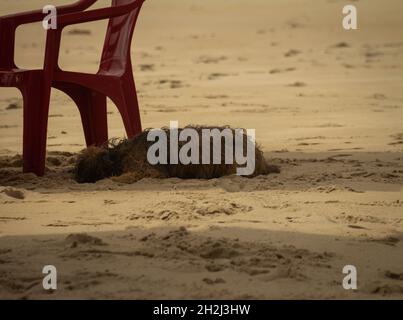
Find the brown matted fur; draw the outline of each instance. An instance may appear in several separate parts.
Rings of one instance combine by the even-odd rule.
[[[176,177],[184,179],[210,179],[235,174],[238,166],[235,160],[233,164],[225,164],[225,143],[221,142],[221,164],[212,164],[212,155],[213,145],[210,141],[211,164],[192,164],[186,165],[180,164],[165,164],[151,165],[147,159],[147,152],[150,146],[154,144],[154,141],[147,141],[147,135],[151,129],[147,129],[132,139],[114,140],[110,141],[108,145],[102,148],[98,147],[90,147],[82,151],[78,157],[75,168],[75,178],[78,183],[92,183],[105,178],[114,177],[116,181],[131,183],[147,177],[152,178],[163,178]],[[279,172],[279,168],[267,163],[258,145],[255,145],[255,171],[251,176],[265,175]],[[199,139],[201,142],[202,136],[202,129],[219,129],[220,131],[224,129],[230,129],[234,135],[234,130],[229,127],[195,126],[188,126],[184,128],[191,128],[196,130],[199,135]],[[162,128],[166,133],[169,147],[170,136],[170,129],[166,127]],[[244,150],[248,137],[244,132]],[[186,142],[178,141],[179,150]],[[184,129],[179,127],[178,134]],[[200,159],[202,155],[200,142]],[[168,160],[169,158],[169,148],[168,149]]]

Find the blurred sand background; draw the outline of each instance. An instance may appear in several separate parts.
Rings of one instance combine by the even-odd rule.
[[[71,168],[77,152],[85,147],[78,111],[68,97],[53,89],[49,120],[47,176],[41,179],[29,174],[22,174],[19,166],[22,147],[22,112],[20,95],[16,89],[0,88],[0,298],[253,298],[257,299],[278,298],[403,298],[403,160],[403,1],[357,0],[359,30],[345,31],[342,27],[342,8],[349,2],[334,0],[169,0],[147,0],[142,9],[134,36],[132,55],[144,128],[167,126],[170,120],[178,120],[181,127],[190,124],[225,125],[256,129],[257,140],[273,163],[281,166],[282,173],[253,179],[229,177],[207,181],[156,180],[148,179],[132,184],[124,184],[106,180],[90,185],[79,185],[71,179]],[[60,61],[63,69],[84,72],[97,72],[106,22],[71,26],[64,31]],[[45,34],[40,23],[18,28],[16,47],[16,64],[22,68],[42,68]],[[41,0],[1,0],[0,15],[43,7],[50,2]],[[49,264],[58,267],[59,289],[51,293],[42,290],[42,267]],[[346,291],[341,287],[343,265],[355,265],[358,270],[358,291]],[[111,102],[108,106],[110,137],[124,137],[123,125],[116,109]],[[96,7],[106,6],[110,2],[101,0]],[[68,1],[53,0],[51,4],[60,5]]]

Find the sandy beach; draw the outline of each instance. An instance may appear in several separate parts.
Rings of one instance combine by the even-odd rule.
[[[403,1],[390,0],[382,6],[378,0],[357,1],[359,30],[346,31],[341,26],[344,1],[336,0],[169,0],[146,0],[135,31],[132,52],[134,72],[144,128],[160,128],[175,120],[181,125],[217,125],[256,129],[256,138],[269,162],[282,168],[280,173],[250,178],[231,176],[211,180],[147,179],[128,184],[105,179],[94,184],[77,184],[72,174],[77,154],[85,145],[79,112],[71,100],[56,89],[52,91],[49,121],[46,175],[42,178],[22,173],[22,99],[17,89],[0,88],[0,299],[345,299],[403,299],[403,99]],[[105,21],[67,27],[63,34],[60,64],[66,71],[97,72],[106,26]],[[45,33],[40,24],[19,27],[16,44],[16,64],[22,68],[42,68]],[[50,1],[36,0],[25,1],[1,0],[0,15],[42,7]],[[108,101],[109,136],[119,138],[125,137],[122,121],[116,107]],[[42,288],[42,267],[53,264],[58,270],[58,290],[47,291]],[[358,290],[345,290],[342,284],[346,264],[357,267]],[[110,2],[101,0],[96,7],[106,6]],[[68,2],[52,0],[56,6]]]

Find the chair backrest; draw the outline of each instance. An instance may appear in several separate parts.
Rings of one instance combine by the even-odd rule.
[[[130,51],[133,32],[141,7],[140,6],[124,15],[119,17],[111,18],[108,24],[101,60],[99,73],[104,73],[120,75],[126,72],[132,72],[131,65]],[[112,0],[112,6],[119,6],[129,4],[137,0]]]

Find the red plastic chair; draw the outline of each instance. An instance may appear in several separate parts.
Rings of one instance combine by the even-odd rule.
[[[142,131],[139,109],[130,56],[131,41],[136,21],[144,0],[112,0],[112,6],[107,8],[88,11],[83,11],[98,0],[80,0],[74,4],[58,8],[57,30],[48,29],[44,66],[43,70],[21,70],[14,64],[14,48],[15,30],[19,25],[43,20],[45,15],[40,11],[36,11],[8,16],[0,17],[0,40],[2,48],[0,52],[0,87],[17,87],[22,93],[24,104],[23,165],[24,172],[32,172],[40,176],[44,175],[46,152],[47,128],[49,104],[51,86],[68,94],[78,106],[81,116],[87,146],[94,145],[103,145],[108,139],[106,102],[108,97],[115,103],[122,117],[127,134],[129,138]],[[99,71],[95,74],[62,71],[58,65],[58,57],[60,48],[61,36],[63,28],[69,25],[99,20],[108,18],[109,20]]]

